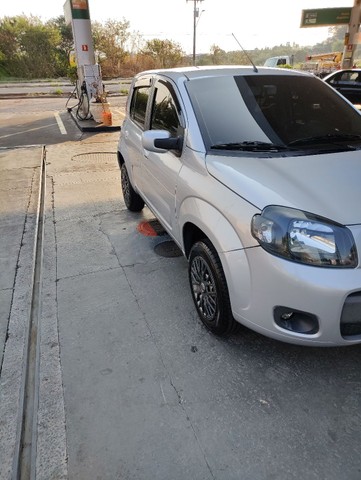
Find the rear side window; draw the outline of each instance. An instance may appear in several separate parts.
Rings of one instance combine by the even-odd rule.
[[[351,84],[360,83],[361,81],[361,75],[359,72],[355,71],[346,71],[344,72],[340,72],[333,77],[329,82],[331,84],[336,84],[340,83]]]
[[[144,129],[146,116],[146,109],[150,91],[150,86],[142,86],[134,89],[133,94],[131,101],[130,108],[130,116],[135,123],[140,127]]]

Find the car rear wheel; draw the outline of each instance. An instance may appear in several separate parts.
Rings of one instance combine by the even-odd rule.
[[[232,332],[237,325],[232,315],[228,290],[225,277],[221,263],[217,253],[211,242],[206,239],[194,244],[189,255],[189,278],[192,295],[199,317],[207,328],[213,333],[217,335],[224,335]]]
[[[123,163],[121,167],[121,183],[124,200],[126,207],[131,211],[137,212],[142,210],[144,206],[144,202],[142,198],[135,192],[131,184],[125,163]]]

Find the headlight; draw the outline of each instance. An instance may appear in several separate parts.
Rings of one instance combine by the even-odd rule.
[[[275,255],[280,256],[292,261],[316,266],[346,268],[355,268],[358,263],[356,248],[352,234],[348,228],[316,215],[291,208],[276,206],[268,206],[262,212],[253,217],[251,227],[252,234],[265,250]]]

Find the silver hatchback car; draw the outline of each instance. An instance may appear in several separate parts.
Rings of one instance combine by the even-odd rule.
[[[292,343],[318,346],[351,345],[361,341],[361,115],[351,104],[321,80],[311,75],[293,70],[232,66],[224,67],[176,69],[142,72],[132,82],[118,146],[118,157],[125,205],[132,211],[140,211],[146,203],[188,259],[190,290],[200,319],[216,335],[228,334],[239,323],[269,337]]]

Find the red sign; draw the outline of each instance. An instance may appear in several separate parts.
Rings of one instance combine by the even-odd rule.
[[[72,5],[73,9],[86,10],[88,9],[87,0],[72,0]]]

